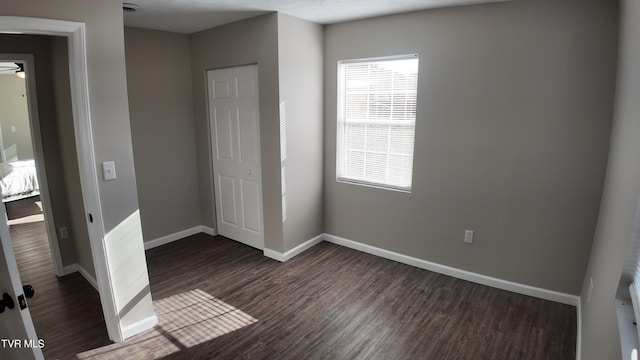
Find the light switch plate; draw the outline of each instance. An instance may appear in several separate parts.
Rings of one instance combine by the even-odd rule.
[[[470,230],[465,230],[464,242],[469,244],[473,243],[474,231]]]
[[[113,161],[109,161],[107,162],[103,162],[102,164],[103,172],[103,176],[105,181],[109,180],[113,180],[117,178],[116,177],[115,165]]]

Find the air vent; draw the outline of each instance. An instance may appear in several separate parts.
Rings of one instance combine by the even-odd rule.
[[[123,3],[123,11],[126,13],[131,13],[135,12],[139,9],[139,5],[134,4],[130,3]]]

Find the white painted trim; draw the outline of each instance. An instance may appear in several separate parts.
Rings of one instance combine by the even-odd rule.
[[[272,259],[276,260],[280,262],[284,262],[284,254],[267,248],[264,248],[263,251],[264,256],[268,257]]]
[[[121,327],[115,302],[115,297],[111,281],[104,240],[105,235],[103,219],[98,187],[97,169],[93,142],[89,94],[85,27],[84,23],[59,20],[26,17],[0,16],[0,33],[32,34],[66,36],[68,41],[70,79],[75,135],[82,194],[86,211],[93,215],[94,223],[87,222],[92,253],[95,266],[99,291],[105,322],[110,339],[116,342],[123,341]]]
[[[67,275],[78,272],[80,273],[80,275],[84,277],[94,289],[98,290],[98,285],[96,279],[92,276],[81,266],[77,263],[76,263],[65,266],[63,269],[63,275]]]
[[[216,236],[218,235],[215,229],[207,226],[201,225],[200,227],[200,231],[211,236]]]
[[[151,315],[153,316],[148,317],[133,324],[123,327],[122,332],[124,339],[126,339],[132,336],[152,328],[158,323],[158,319],[155,315]]]
[[[215,229],[202,225],[197,226],[158,238],[148,241],[144,241],[144,249],[147,250],[160,246],[200,233],[204,233],[208,235],[216,236]]]
[[[184,238],[193,235],[203,232],[201,226],[196,226],[191,228],[187,229],[171,234],[158,238],[148,241],[144,241],[144,249],[147,250],[170,243]]]
[[[76,23],[76,29],[68,34],[69,64],[74,123],[74,128],[81,185],[85,209],[95,219],[92,223],[86,219],[88,228],[93,261],[96,272],[97,288],[99,292],[109,338],[115,342],[123,341],[121,325],[116,304],[108,262],[105,240],[105,232],[99,190],[90,109],[88,70],[86,48],[85,23]]]
[[[576,306],[577,316],[577,322],[576,343],[576,360],[581,360],[581,355],[582,333],[582,326],[581,305],[581,299],[579,296],[578,301]]]
[[[326,241],[388,259],[438,273],[484,285],[521,294],[574,306],[578,306],[580,299],[578,296],[536,287],[496,278],[459,269],[412,257],[350,240],[329,234],[324,234],[324,240]]]
[[[0,16],[1,21],[0,26],[0,33],[21,34],[35,34],[44,35],[69,36],[69,34],[75,32],[79,23],[75,22],[50,19],[28,17],[6,16]]]
[[[323,241],[325,234],[321,234],[307,241],[284,253],[285,254],[266,248],[263,250],[264,256],[268,257],[281,262],[285,262],[316,245]]]
[[[97,280],[87,272],[88,271],[78,264],[77,263],[78,268],[78,272],[87,280],[92,287],[98,291],[99,291]]]
[[[79,271],[79,264],[75,263],[63,267],[63,276],[66,275],[68,275]]]

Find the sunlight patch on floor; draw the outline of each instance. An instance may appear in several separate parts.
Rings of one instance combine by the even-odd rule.
[[[42,213],[43,209],[41,201],[36,201],[32,204],[34,204],[39,208],[40,212],[39,214],[34,214],[21,217],[14,219],[8,219],[7,223],[9,226],[13,225],[31,223],[44,221],[44,214]]]
[[[8,220],[7,223],[9,226],[14,225],[20,224],[24,224],[44,221],[44,215],[42,214],[38,214],[36,215],[32,215],[19,218],[15,219]]]
[[[247,314],[199,289],[190,291],[154,301],[154,306],[159,322],[153,329],[133,337],[122,343],[118,343],[84,352],[76,355],[76,359],[158,359],[168,355],[206,342],[259,321]]]

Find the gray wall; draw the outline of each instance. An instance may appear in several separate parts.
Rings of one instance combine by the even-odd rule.
[[[282,164],[285,170],[284,180],[286,193],[286,218],[284,222],[284,252],[324,232],[323,225],[323,43],[323,30],[322,26],[278,13],[278,55],[280,104],[284,103],[286,126],[286,157]]]
[[[190,44],[188,35],[132,28],[125,28],[125,43],[131,128],[142,224],[145,241],[152,240],[202,224],[198,183],[198,176],[193,113]]]
[[[572,294],[580,293],[598,212],[609,143],[616,62],[616,4],[604,1],[536,1],[532,0],[450,8],[330,25],[325,30],[325,231],[330,234],[445,265],[511,281]],[[335,182],[336,114],[336,61],[341,60],[418,52],[420,64],[413,186],[409,194]],[[463,244],[464,229],[476,230],[474,245]]]
[[[277,14],[273,13],[225,25],[191,35],[191,51],[195,123],[196,129],[197,152],[202,218],[203,225],[215,228],[216,219],[211,172],[211,156],[207,113],[206,84],[206,70],[258,63],[259,73],[260,138],[262,169],[265,247],[278,252],[284,252],[281,206],[279,119],[278,101],[279,97],[278,77]]]
[[[56,229],[62,226],[69,226],[71,222],[63,169],[62,160],[56,114],[56,94],[54,90],[54,79],[52,63],[51,38],[44,36],[20,35],[6,35],[0,34],[0,53],[15,53],[34,54],[38,105],[38,113],[42,138],[46,169],[54,220]],[[63,265],[69,265],[79,261],[76,250],[76,244],[73,238],[64,240],[60,238],[59,243]],[[93,264],[89,263],[88,271],[93,272]]]
[[[45,0],[37,0],[27,3],[2,0],[0,4],[0,15],[28,16],[84,22],[86,25],[90,104],[97,162],[113,160],[116,164],[118,179],[110,182],[101,181],[99,185],[106,231],[109,231],[138,209],[130,132],[126,86],[126,76],[124,58],[124,42],[121,3],[115,0],[105,1],[96,1],[70,0],[53,7]]]
[[[16,144],[18,160],[34,159],[30,128],[28,106],[26,94],[26,80],[11,74],[0,76],[0,107],[2,110],[0,113],[0,122],[3,147],[5,149]],[[11,132],[13,126],[16,132]]]
[[[28,16],[84,22],[87,27],[87,56],[89,76],[89,90],[96,159],[98,163],[111,160],[115,161],[118,178],[116,181],[100,181],[100,192],[106,231],[111,230],[138,208],[131,142],[127,99],[121,2],[113,0],[107,1],[94,1],[70,0],[52,8],[47,0],[38,0],[27,3],[2,0],[0,4],[0,15]]]
[[[76,147],[71,95],[67,39],[62,37],[49,37],[51,42],[54,89],[55,111],[58,130],[59,148],[61,159],[61,164],[69,209],[70,223],[67,227],[69,238],[61,241],[74,243],[77,255],[77,263],[92,276],[96,277],[86,219],[86,212],[82,196]]]
[[[614,300],[626,253],[632,235],[634,216],[640,193],[640,164],[637,157],[640,152],[640,104],[637,100],[640,96],[640,88],[638,63],[640,63],[640,2],[633,0],[623,0],[621,4],[620,48],[616,104],[607,172],[601,207],[589,262],[581,294],[582,302],[582,360],[620,359],[620,344]],[[592,278],[594,286],[590,301],[588,301],[589,287]]]

